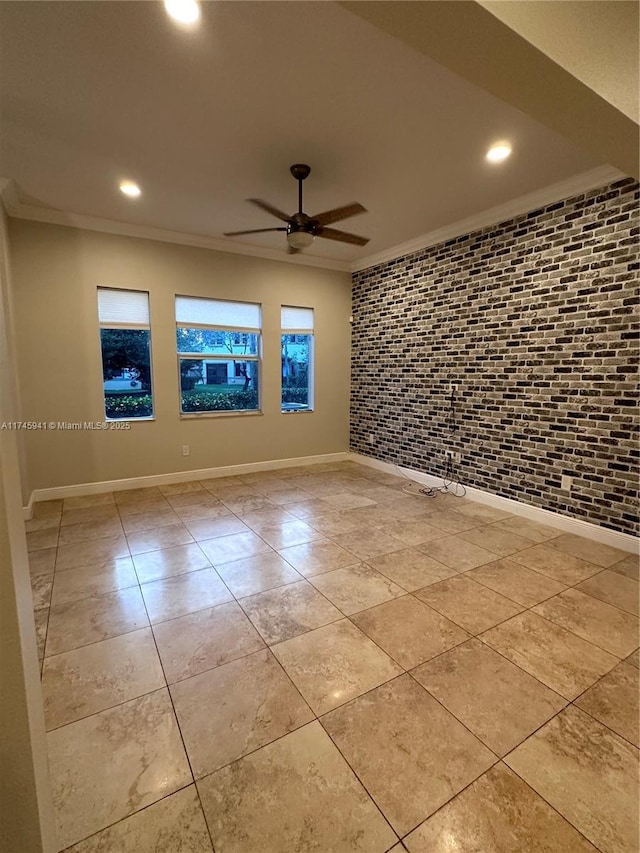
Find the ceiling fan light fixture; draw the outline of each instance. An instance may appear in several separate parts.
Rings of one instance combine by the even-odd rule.
[[[306,231],[290,231],[287,235],[287,242],[290,247],[296,249],[303,249],[311,246],[314,241],[314,235]]]

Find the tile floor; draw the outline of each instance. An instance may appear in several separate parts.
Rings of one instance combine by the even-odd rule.
[[[638,557],[453,496],[415,497],[403,492],[406,480],[352,463],[339,463],[38,503],[27,527],[45,710],[60,849],[73,853],[377,853],[407,850],[411,853],[638,853]]]

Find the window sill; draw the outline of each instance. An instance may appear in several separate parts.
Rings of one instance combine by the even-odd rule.
[[[280,414],[286,415],[290,415],[295,414],[293,415],[306,414],[313,414],[315,409],[292,409],[290,410],[280,410]]]
[[[255,411],[217,411],[207,412],[185,413],[180,413],[180,420],[189,420],[207,418],[234,417],[248,417],[261,416],[264,414],[260,409]]]
[[[127,423],[148,422],[152,422],[156,420],[156,416],[148,416],[150,417],[131,418],[133,417],[113,418],[105,418],[104,422],[109,423]]]

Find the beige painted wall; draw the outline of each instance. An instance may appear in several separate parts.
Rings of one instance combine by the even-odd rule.
[[[10,853],[50,853],[57,848],[49,783],[44,722],[32,605],[30,580],[20,495],[18,434],[9,430],[0,430],[0,692],[2,696],[0,707],[0,850]],[[20,416],[15,390],[14,354],[11,348],[12,331],[9,316],[9,268],[4,214],[0,205],[0,422],[14,421]]]
[[[131,431],[25,432],[29,482],[33,489],[345,451],[348,447],[349,368],[350,358],[350,274],[183,246],[13,219],[9,221],[20,387],[24,420],[79,422],[104,420],[96,295],[98,285],[145,290],[150,292],[155,422],[132,422]],[[181,418],[178,409],[178,374],[175,344],[174,294],[192,295],[261,302],[263,311],[262,415]],[[314,413],[280,414],[280,306],[284,304],[315,308],[315,409]],[[192,451],[187,459],[181,455],[181,447],[187,443]]]

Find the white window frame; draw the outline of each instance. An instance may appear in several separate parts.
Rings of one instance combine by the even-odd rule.
[[[155,396],[154,392],[155,384],[153,372],[153,355],[150,316],[151,312],[149,291],[139,290],[131,288],[120,288],[104,285],[97,286],[96,301],[98,320],[101,377],[102,399],[102,408],[107,422],[116,421],[131,421],[142,422],[155,420]],[[102,349],[102,338],[101,333],[103,329],[107,330],[114,329],[124,329],[145,331],[149,331],[149,360],[150,390],[152,414],[139,417],[134,416],[115,418],[106,415],[106,400],[104,388],[104,369]],[[145,321],[109,320],[103,319],[100,293],[109,291],[115,293],[145,295],[146,299],[146,313]]]
[[[282,351],[282,335],[303,335],[309,337],[309,360],[307,369],[308,399],[307,409],[282,409],[282,370],[280,374],[280,412],[285,415],[311,412],[315,411],[315,309],[310,307],[281,305],[281,314],[280,347]],[[283,323],[285,310],[298,312],[300,319],[304,321],[304,315],[311,316],[311,323],[301,323],[295,326]]]
[[[257,355],[247,354],[236,355],[229,353],[177,352],[178,395],[178,405],[180,417],[185,419],[208,417],[262,415],[262,386],[263,382],[262,355],[262,304],[237,300],[226,300],[209,297],[196,297],[176,294],[175,299],[176,330],[180,328],[227,332],[233,334],[247,333],[257,336]],[[197,412],[182,412],[182,391],[180,363],[184,360],[218,362],[253,361],[258,364],[258,405],[257,409],[217,410]],[[226,305],[232,304],[256,308],[259,319],[258,326],[194,322],[190,320],[178,320],[179,300],[195,300],[212,304],[219,303]]]

